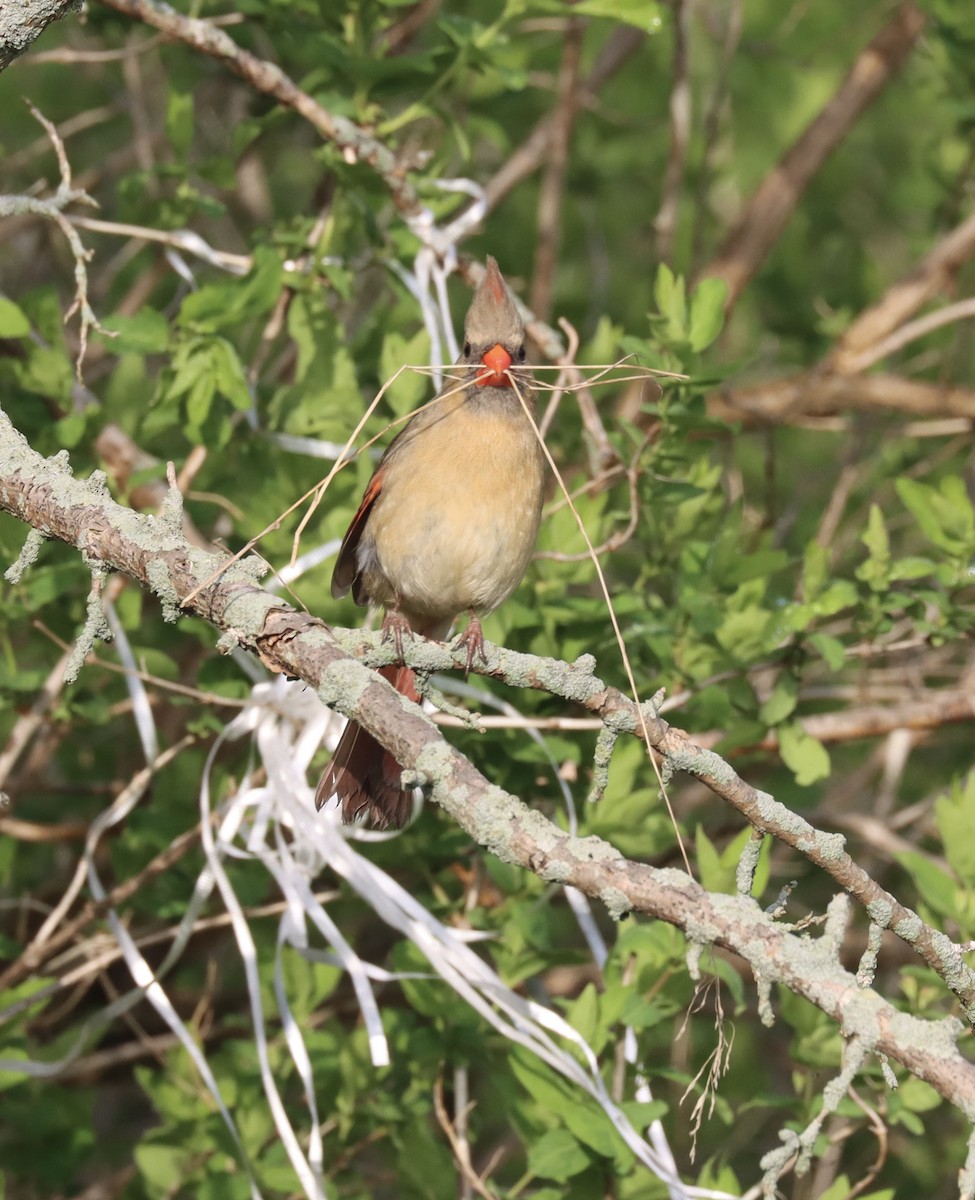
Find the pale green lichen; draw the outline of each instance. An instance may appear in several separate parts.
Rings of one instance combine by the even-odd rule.
[[[11,585],[19,584],[24,574],[37,560],[40,550],[47,538],[41,530],[31,528],[26,536],[24,544],[16,560],[5,572],[4,577]]]
[[[546,881],[562,885],[568,882],[571,878],[571,870],[567,864],[557,859],[538,869],[538,875]]]
[[[750,896],[753,887],[763,841],[763,835],[758,830],[753,830],[751,836],[743,848],[736,869],[736,890],[739,896]]]
[[[177,486],[171,485],[167,490],[158,514],[159,520],[172,534],[183,534],[184,502],[182,493]]]
[[[149,558],[146,562],[146,575],[150,588],[160,601],[163,618],[168,623],[176,622],[180,613],[179,598],[171,580],[169,567],[163,558]]]
[[[79,481],[93,499],[101,501],[111,498],[105,471],[95,468],[85,481]]]
[[[892,920],[894,908],[891,902],[886,899],[878,899],[869,902],[866,906],[866,912],[873,922],[885,928],[889,927]]]
[[[619,735],[618,731],[608,726],[604,726],[600,729],[597,739],[593,757],[593,765],[592,786],[586,800],[589,804],[595,803],[602,799],[609,782],[609,767],[614,748]]]
[[[899,920],[892,925],[893,932],[907,942],[912,943],[920,934],[924,927],[923,922],[918,914],[910,913],[909,915]]]
[[[762,1025],[769,1028],[773,1027],[775,1022],[775,1016],[771,1001],[771,991],[772,981],[760,972],[756,971],[755,978],[757,993],[757,1010]]]
[[[92,584],[87,600],[85,622],[66,661],[64,671],[64,681],[69,684],[75,682],[86,657],[91,651],[97,639],[108,640],[111,636],[104,612],[102,596],[106,573],[99,568],[92,572]]]
[[[887,1056],[880,1052],[876,1052],[876,1056],[878,1060],[883,1078],[889,1089],[895,1091],[899,1086],[897,1078],[890,1066]]]
[[[872,920],[868,928],[867,945],[861,957],[856,974],[857,983],[861,988],[870,987],[874,981],[884,928]]]
[[[344,711],[350,711],[356,708],[365,690],[371,685],[373,678],[370,672],[355,660],[340,659],[329,664],[322,673],[316,690],[319,697],[327,706]],[[431,777],[436,777],[436,772],[432,772],[418,761],[415,765],[416,769]]]
[[[618,922],[624,919],[632,910],[632,903],[624,892],[614,887],[609,886],[600,889],[598,894],[600,899],[606,907],[608,914],[613,920]]]
[[[241,633],[235,629],[231,629],[223,632],[217,640],[215,647],[218,653],[222,655],[228,655],[234,652],[242,643]]]

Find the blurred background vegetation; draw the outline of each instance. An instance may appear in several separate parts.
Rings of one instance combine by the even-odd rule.
[[[853,857],[906,904],[958,941],[975,933],[975,777],[972,773],[973,364],[971,211],[975,185],[975,15],[968,0],[852,4],[720,0],[489,0],[179,1],[177,11],[219,23],[238,45],[277,65],[334,116],[348,118],[396,154],[423,205],[443,224],[472,201],[440,183],[462,177],[487,190],[486,214],[459,250],[479,261],[490,252],[533,312],[536,362],[561,316],[577,331],[582,374],[623,357],[688,378],[593,387],[587,425],[574,392],[563,396],[547,440],[601,557],[641,693],[681,698],[669,718],[816,825],[846,834]],[[287,437],[344,443],[373,395],[399,364],[429,361],[420,308],[404,282],[420,242],[377,171],[323,140],[308,122],[211,58],[98,0],[55,24],[0,76],[0,191],[50,198],[60,178],[51,144],[24,98],[60,130],[75,180],[99,205],[66,209],[90,252],[88,300],[99,321],[80,369],[73,254],[56,222],[23,212],[0,222],[0,393],[4,410],[40,452],[68,449],[77,474],[103,467],[118,498],[139,508],[157,505],[168,459],[181,471],[196,535],[238,549],[323,476],[328,466]],[[618,1048],[631,1025],[684,1177],[738,1194],[754,1184],[781,1128],[806,1126],[841,1058],[841,1035],[811,1004],[781,993],[773,1030],[758,1022],[749,973],[716,953],[699,992],[686,973],[682,935],[646,919],[601,923],[612,948],[604,971],[594,964],[560,891],[487,857],[437,810],[370,854],[443,920],[498,934],[481,949],[507,983],[563,1010],[598,1052],[621,1098],[632,1101],[635,1084]],[[288,978],[316,1060],[330,1196],[467,1196],[433,1106],[438,1079],[463,1062],[471,1072],[470,1154],[491,1195],[541,1198],[666,1195],[606,1128],[439,982],[386,985],[381,998],[393,1066],[371,1067],[351,985],[337,970],[296,961]],[[109,644],[65,687],[58,666],[84,618],[90,575],[73,550],[51,543],[0,607],[0,784],[10,800],[0,820],[0,954],[15,964],[70,879],[89,824],[145,764],[125,679]],[[0,1160],[7,1197],[246,1197],[248,1182],[193,1065],[142,1007],[114,1023],[55,1081],[0,1078]],[[198,821],[197,787],[211,741],[250,693],[251,681],[198,618],[165,624],[155,600],[120,586],[115,608],[145,674],[161,743],[197,736],[154,780],[151,795],[99,849],[99,870],[114,884],[133,877]],[[780,1184],[790,1197],[954,1196],[965,1124],[919,1079],[890,1092],[872,1063],[825,1127],[811,1172]],[[580,826],[641,861],[678,866],[677,840],[639,745],[620,742],[603,802],[586,809],[595,733],[549,730],[543,748],[517,728],[450,735],[494,781],[563,822],[562,782],[580,801]],[[298,1195],[260,1089],[241,972],[225,928],[199,927],[168,986],[231,1100],[266,1196]],[[485,627],[492,641],[569,660],[591,651],[603,678],[626,687],[620,657],[581,537],[554,488],[536,559],[521,590]],[[93,913],[68,947],[0,996],[6,1045],[32,1057],[61,1058],[86,1019],[132,985],[119,961],[70,975],[113,943]],[[669,787],[697,878],[729,892],[746,830],[703,786],[678,777]],[[203,860],[195,842],[117,908],[133,935],[149,937],[179,922]],[[423,969],[422,958],[328,876],[332,916],[363,956],[392,970]],[[945,984],[891,938],[882,952],[876,988],[919,1016],[953,1010]],[[765,847],[765,904],[792,878],[791,919],[823,912],[832,886],[787,846]],[[301,549],[342,534],[370,469],[366,458],[335,479]],[[816,160],[802,134],[815,121],[830,149],[794,190],[780,231],[751,204],[760,187],[789,192],[778,162]],[[307,608],[334,624],[357,624],[362,614],[329,598],[327,561],[295,585]],[[848,337],[913,272],[929,286],[878,335]],[[366,428],[370,436],[429,394],[423,377],[407,375]],[[833,104],[854,64],[881,72],[875,98],[845,113]],[[278,898],[266,874],[239,868],[234,885],[253,910]],[[526,717],[575,715],[555,697],[504,693]],[[265,536],[258,549],[277,568],[289,558],[295,522]],[[231,789],[247,765],[242,751],[219,756],[212,787]],[[1,518],[0,558],[15,560],[25,529]],[[708,1085],[707,1063],[734,1031],[724,1075]],[[273,955],[274,923],[253,915],[260,954]],[[282,1063],[279,1087],[299,1122],[300,1091]],[[867,929],[859,913],[845,953],[855,966]],[[223,257],[208,263],[184,238],[189,229]],[[457,276],[450,291],[458,321],[470,290]],[[17,1004],[52,978],[63,985],[30,1006]],[[909,322],[938,311],[944,323],[918,331]],[[765,245],[735,241],[740,220]],[[708,1098],[699,1133],[692,1109]]]

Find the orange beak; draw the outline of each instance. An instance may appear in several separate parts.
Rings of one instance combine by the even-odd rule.
[[[511,380],[505,373],[512,364],[512,357],[500,344],[496,344],[483,355],[481,360],[488,372],[480,371],[475,381],[478,386],[511,387]]]

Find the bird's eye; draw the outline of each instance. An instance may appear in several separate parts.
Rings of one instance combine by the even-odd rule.
[[[517,362],[522,363],[525,361],[526,355],[525,347],[523,345],[518,347],[515,354],[515,358]]]
[[[463,349],[463,353],[465,357],[470,357],[472,352],[472,348],[470,342],[465,342]]]

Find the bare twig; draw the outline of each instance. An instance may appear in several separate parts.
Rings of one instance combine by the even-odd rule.
[[[568,163],[571,132],[576,111],[575,98],[585,22],[570,18],[565,31],[551,136],[549,140],[547,162],[543,173],[537,212],[537,236],[531,299],[532,307],[538,318],[548,321],[551,315],[553,284],[560,242],[561,212]]]
[[[49,674],[30,709],[18,718],[0,755],[0,792],[18,759],[42,724],[64,687],[66,669],[73,647],[67,647]],[[0,832],[3,832],[4,818],[0,823]]]
[[[558,111],[549,113],[538,122],[523,144],[509,156],[499,171],[484,187],[488,211],[492,209],[519,183],[538,168],[544,160],[551,140],[555,133]],[[623,25],[614,30],[605,43],[592,70],[579,87],[576,103],[581,104],[596,96],[601,88],[629,59],[642,45],[646,37],[645,33],[631,26]]]
[[[488,1188],[481,1177],[474,1171],[470,1161],[469,1149],[459,1136],[450,1118],[445,1105],[443,1085],[443,1067],[438,1072],[433,1095],[435,1115],[449,1143],[464,1182],[485,1200],[497,1200],[497,1195]]]
[[[925,315],[896,328],[888,335],[868,346],[858,354],[850,350],[848,341],[850,330],[841,344],[846,348],[837,350],[836,369],[851,373],[859,373],[901,349],[911,342],[944,325],[975,317],[975,298],[968,298]],[[867,327],[866,336],[874,336],[882,321],[877,309],[872,309],[871,328]],[[975,253],[975,236],[973,236],[968,252]],[[906,295],[902,290],[899,297],[906,303]],[[864,326],[860,326],[860,337],[864,336]],[[920,299],[919,291],[913,299]]]
[[[660,205],[653,226],[656,236],[658,261],[667,262],[671,257],[677,221],[678,208],[683,188],[684,172],[691,132],[692,98],[689,75],[689,45],[693,0],[673,0],[673,38],[672,75],[669,102],[670,136],[667,165],[664,176]]]
[[[78,311],[80,315],[79,347],[75,370],[79,378],[86,352],[89,330],[94,328],[108,336],[114,336],[100,324],[88,301],[88,281],[86,264],[91,257],[91,252],[85,249],[79,236],[64,213],[63,209],[74,202],[98,207],[93,198],[84,190],[73,186],[70,167],[62,140],[53,124],[28,100],[28,108],[47,133],[56,154],[60,173],[60,183],[55,195],[49,199],[42,200],[27,196],[0,196],[0,217],[30,213],[42,216],[56,223],[69,243],[74,258],[76,291],[74,299],[65,316],[65,322]]]
[[[46,941],[37,944],[32,943],[0,974],[0,992],[5,991],[37,971],[42,962],[75,941],[81,930],[110,909],[118,906],[169,868],[197,846],[201,834],[198,826],[183,833],[138,872],[112,889],[102,901],[89,901],[77,915],[52,931]]]
[[[944,386],[887,374],[864,376],[850,376],[813,371],[748,387],[731,389],[709,396],[709,411],[719,418],[757,424],[776,424],[796,421],[804,417],[823,417],[850,411],[887,410],[925,418],[945,417],[975,420],[975,390],[962,387]]]
[[[163,244],[199,258],[207,264],[236,275],[244,275],[252,268],[252,256],[222,251],[211,247],[199,234],[191,230],[163,230],[112,221],[108,221],[76,215],[72,215],[67,218],[74,226],[94,232]]]

